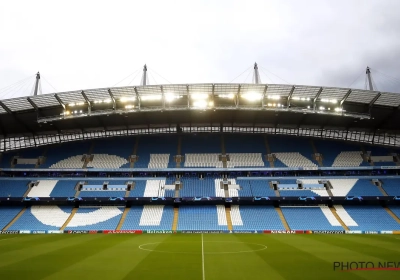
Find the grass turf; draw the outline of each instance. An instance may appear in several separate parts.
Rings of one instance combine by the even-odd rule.
[[[400,271],[358,271],[344,272],[333,269],[333,262],[352,262],[369,261],[374,263],[387,261],[400,262],[400,237],[393,235],[310,235],[216,234],[176,234],[110,235],[98,234],[95,235],[0,235],[0,279],[126,279],[220,279],[379,279],[400,279]]]

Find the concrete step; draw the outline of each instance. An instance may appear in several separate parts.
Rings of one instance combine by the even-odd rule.
[[[290,228],[286,220],[280,207],[278,206],[276,206],[275,209],[277,212],[280,218],[282,223],[287,231],[291,230],[290,229]]]
[[[64,230],[68,224],[71,220],[78,210],[78,208],[73,208],[73,210],[72,210],[70,215],[66,221],[65,221],[63,225],[60,229],[60,230]]]
[[[14,220],[12,220],[2,229],[3,231],[8,230],[8,228],[14,224],[22,215],[26,210],[28,208],[24,207],[13,219]]]
[[[348,231],[350,229],[347,226],[339,216],[336,211],[336,209],[332,206],[329,207],[332,213],[336,218],[344,229],[344,230]]]
[[[116,228],[116,230],[121,230],[123,224],[130,209],[130,208],[125,207],[124,211],[118,224]]]

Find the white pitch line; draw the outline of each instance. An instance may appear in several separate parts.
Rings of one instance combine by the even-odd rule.
[[[201,234],[202,244],[202,277],[203,275],[202,279],[205,280],[205,273],[204,258],[204,247],[203,234]]]

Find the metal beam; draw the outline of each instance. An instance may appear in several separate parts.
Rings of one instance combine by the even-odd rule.
[[[39,111],[39,108],[37,106],[29,96],[27,99],[30,104],[34,107],[36,111]]]
[[[190,109],[190,98],[189,85],[186,85],[187,95],[187,108]]]
[[[265,104],[265,100],[264,102],[266,94],[267,93],[268,85],[265,85],[264,91],[263,94],[262,104],[262,108],[264,108]]]
[[[292,86],[291,91],[289,93],[287,101],[287,106],[289,109],[290,105],[290,101],[292,96],[295,89],[295,86]]]
[[[135,90],[136,97],[138,100],[138,106],[139,104],[138,108],[140,111],[141,107],[141,100],[136,87],[134,87],[134,92]]]
[[[321,87],[317,93],[314,99],[313,100],[313,109],[315,112],[316,108],[316,102],[322,92],[323,88]]]
[[[350,88],[348,91],[340,102],[340,108],[343,109],[343,105],[346,100],[351,93],[352,91]]]
[[[241,89],[241,85],[239,84],[237,93],[236,94],[236,108],[239,108],[239,97]]]
[[[116,102],[115,98],[112,93],[110,88],[109,90],[108,88],[108,92],[110,96],[113,103],[113,110],[116,110]]]
[[[88,115],[91,115],[91,109],[92,109],[90,100],[89,99],[86,95],[84,91],[81,91],[81,94],[87,103],[88,105]]]
[[[0,100],[0,105],[7,113],[12,114],[14,113],[1,101]]]
[[[373,98],[369,104],[369,107],[372,107],[373,105],[381,95],[381,92],[377,92],[379,93]]]
[[[56,94],[54,94],[54,96],[56,99],[60,104],[63,108],[65,111],[66,107],[65,104],[63,102],[60,97]]]
[[[215,84],[212,84],[212,103],[214,108],[215,104],[215,102],[214,104],[215,100]]]
[[[162,96],[162,102],[163,110],[165,110],[165,102],[166,104],[165,96],[162,84],[160,87],[160,88]]]
[[[380,91],[371,101],[369,104],[369,113],[371,116],[372,110],[373,105],[376,101],[381,95]]]

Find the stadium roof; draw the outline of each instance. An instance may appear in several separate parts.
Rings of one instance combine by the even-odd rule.
[[[190,125],[214,125],[229,126],[302,128],[302,127],[356,130],[369,132],[380,131],[397,134],[400,129],[400,94],[356,89],[277,84],[168,84],[166,85],[154,85],[121,87],[81,90],[7,99],[0,101],[0,135],[4,138],[21,135],[61,134],[73,131],[83,131],[125,129],[140,127]]]

